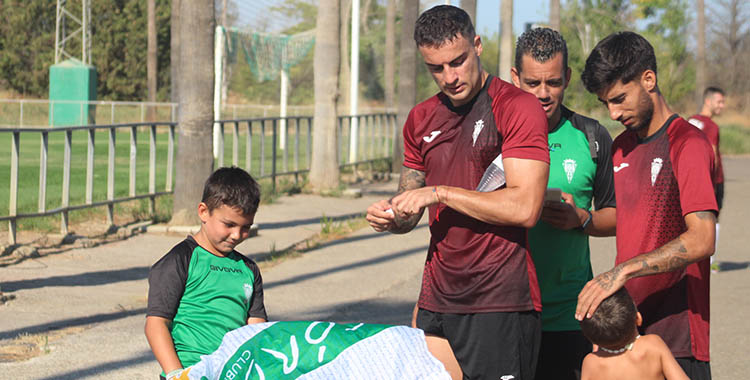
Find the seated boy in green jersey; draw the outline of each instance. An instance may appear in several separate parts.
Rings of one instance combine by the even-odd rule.
[[[260,191],[257,182],[244,170],[234,167],[217,169],[205,183],[202,199],[198,206],[198,215],[201,221],[200,230],[177,245],[151,267],[149,274],[149,289],[145,334],[154,354],[164,373],[160,379],[171,379],[183,369],[200,361],[200,356],[210,354],[217,349],[226,333],[247,324],[266,322],[267,318],[263,298],[262,280],[259,269],[255,262],[233,249],[248,237],[260,199]]]

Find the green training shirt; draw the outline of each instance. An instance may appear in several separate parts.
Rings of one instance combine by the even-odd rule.
[[[592,276],[588,235],[578,229],[566,230],[559,230],[540,220],[529,232],[529,239],[542,297],[542,325],[544,331],[564,331],[581,330],[574,317],[578,294]],[[614,207],[614,191],[611,161],[611,139],[605,128],[596,123],[595,142],[598,153],[598,159],[592,158],[587,137],[582,126],[575,127],[570,120],[570,111],[566,110],[557,128],[550,132],[548,137],[550,153],[549,188],[559,188],[564,192],[572,194],[576,205],[584,209],[591,209],[592,199],[596,198],[596,208]]]
[[[157,316],[172,320],[171,333],[178,357],[184,367],[197,363],[202,355],[211,354],[220,344],[222,339],[227,332],[246,325],[248,317],[267,318],[263,302],[262,280],[257,265],[251,260],[234,251],[225,257],[216,256],[198,245],[192,237],[188,237],[153,265],[149,274],[148,316]]]

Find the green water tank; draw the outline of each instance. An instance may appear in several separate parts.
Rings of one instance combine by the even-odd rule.
[[[96,70],[93,66],[87,65],[78,61],[70,59],[51,66],[49,78],[50,83],[49,88],[49,121],[51,126],[72,126],[94,124],[95,106],[85,102],[96,100],[96,89],[97,85]]]

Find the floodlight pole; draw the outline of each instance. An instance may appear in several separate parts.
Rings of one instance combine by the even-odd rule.
[[[352,0],[351,42],[351,56],[350,79],[350,113],[351,117],[350,122],[350,136],[349,163],[356,162],[358,154],[358,119],[357,115],[358,105],[359,59],[359,23],[360,15],[359,10],[360,4],[359,0]]]

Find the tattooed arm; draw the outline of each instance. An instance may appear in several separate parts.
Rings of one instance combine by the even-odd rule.
[[[404,234],[412,230],[417,224],[423,215],[424,206],[417,213],[404,217],[395,215],[391,209],[391,200],[382,200],[371,205],[367,210],[367,219],[372,228],[379,232],[385,231],[389,231],[396,234]],[[398,194],[404,193],[405,191],[418,189],[425,186],[425,173],[421,171],[416,170],[405,167],[402,167],[398,190]]]
[[[688,214],[684,218],[688,229],[675,239],[650,252],[639,255],[618,265],[606,272],[599,274],[586,284],[578,297],[578,302],[575,315],[576,319],[581,320],[585,317],[589,318],[604,299],[625,285],[627,280],[632,278],[680,270],[695,262],[702,260],[713,254],[714,249],[716,216],[713,211],[701,211]]]

